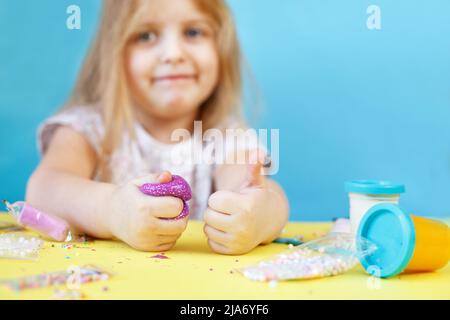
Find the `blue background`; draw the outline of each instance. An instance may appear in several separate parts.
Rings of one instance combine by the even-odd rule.
[[[450,0],[418,1],[350,0],[345,1],[323,0],[231,0],[230,4],[234,10],[242,45],[264,98],[263,111],[254,123],[257,127],[279,128],[281,137],[281,161],[279,174],[275,177],[286,190],[290,199],[292,220],[320,220],[347,215],[348,203],[343,187],[345,180],[358,178],[389,179],[406,184],[407,192],[402,198],[403,206],[418,214],[450,217]],[[100,5],[98,0],[69,1],[59,0],[0,0],[0,132],[2,151],[0,155],[0,197],[15,200],[23,198],[27,178],[39,161],[35,134],[38,123],[57,109],[67,98],[97,22]],[[80,5],[82,12],[82,30],[66,29],[66,8],[72,4]],[[380,5],[382,12],[382,29],[378,31],[366,29],[367,7],[371,4]],[[252,109],[247,107],[247,114],[253,114]]]

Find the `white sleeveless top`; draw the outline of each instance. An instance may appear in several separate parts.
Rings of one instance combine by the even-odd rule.
[[[186,141],[174,144],[165,144],[158,141],[145,130],[139,122],[135,122],[136,140],[132,140],[127,133],[123,134],[123,142],[118,149],[114,151],[109,164],[112,172],[111,181],[105,181],[116,184],[122,184],[150,173],[159,173],[167,169],[173,174],[182,176],[191,185],[193,198],[189,201],[190,211],[190,218],[198,220],[203,219],[203,213],[207,207],[208,199],[213,190],[213,175],[215,164],[196,163],[191,161],[171,161],[174,153],[186,159],[192,152],[191,143]],[[41,154],[45,153],[55,129],[60,126],[67,126],[81,134],[99,155],[104,129],[102,117],[98,109],[91,107],[72,107],[52,116],[41,123],[38,129],[38,147]],[[238,122],[228,120],[226,128],[238,128]],[[203,150],[207,150],[207,143],[203,142]],[[99,181],[97,174],[93,180]],[[225,154],[230,151],[226,149]],[[235,147],[239,145],[239,141]]]

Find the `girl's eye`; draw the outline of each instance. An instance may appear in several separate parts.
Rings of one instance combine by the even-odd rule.
[[[185,33],[187,37],[192,38],[196,38],[200,37],[204,35],[204,33],[201,29],[195,28],[191,28],[187,30],[186,31]]]
[[[138,39],[136,39],[140,42],[152,42],[156,40],[157,36],[155,32],[143,32],[138,35]]]

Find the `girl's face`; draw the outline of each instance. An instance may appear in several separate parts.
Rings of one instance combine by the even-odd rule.
[[[192,0],[153,0],[148,2],[138,28],[127,46],[126,63],[126,69],[130,88],[133,99],[140,109],[150,116],[162,119],[172,119],[183,116],[191,115],[197,111],[199,107],[213,92],[218,82],[219,64],[215,41],[214,25],[208,16],[198,10]]]

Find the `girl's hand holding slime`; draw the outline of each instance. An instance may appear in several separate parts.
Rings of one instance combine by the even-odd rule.
[[[150,196],[144,193],[139,189],[146,184],[164,184],[172,181],[172,175],[168,172],[164,172],[159,175],[154,174],[138,179],[117,187],[111,196],[110,202],[107,206],[109,214],[108,217],[108,223],[111,233],[116,237],[122,240],[138,250],[147,251],[165,251],[171,249],[187,226],[187,215],[180,219],[176,219],[184,209],[184,202],[179,198],[172,196]]]
[[[170,173],[166,172],[167,173],[162,173],[167,177],[167,181],[163,178],[164,183],[146,183],[139,187],[140,191],[147,195],[159,197],[164,196],[171,196],[179,198],[183,201],[183,208],[181,212],[177,217],[173,218],[166,218],[164,219],[172,220],[183,219],[189,215],[189,207],[187,203],[192,197],[192,193],[191,189],[189,185],[182,177],[174,175],[170,178]]]

